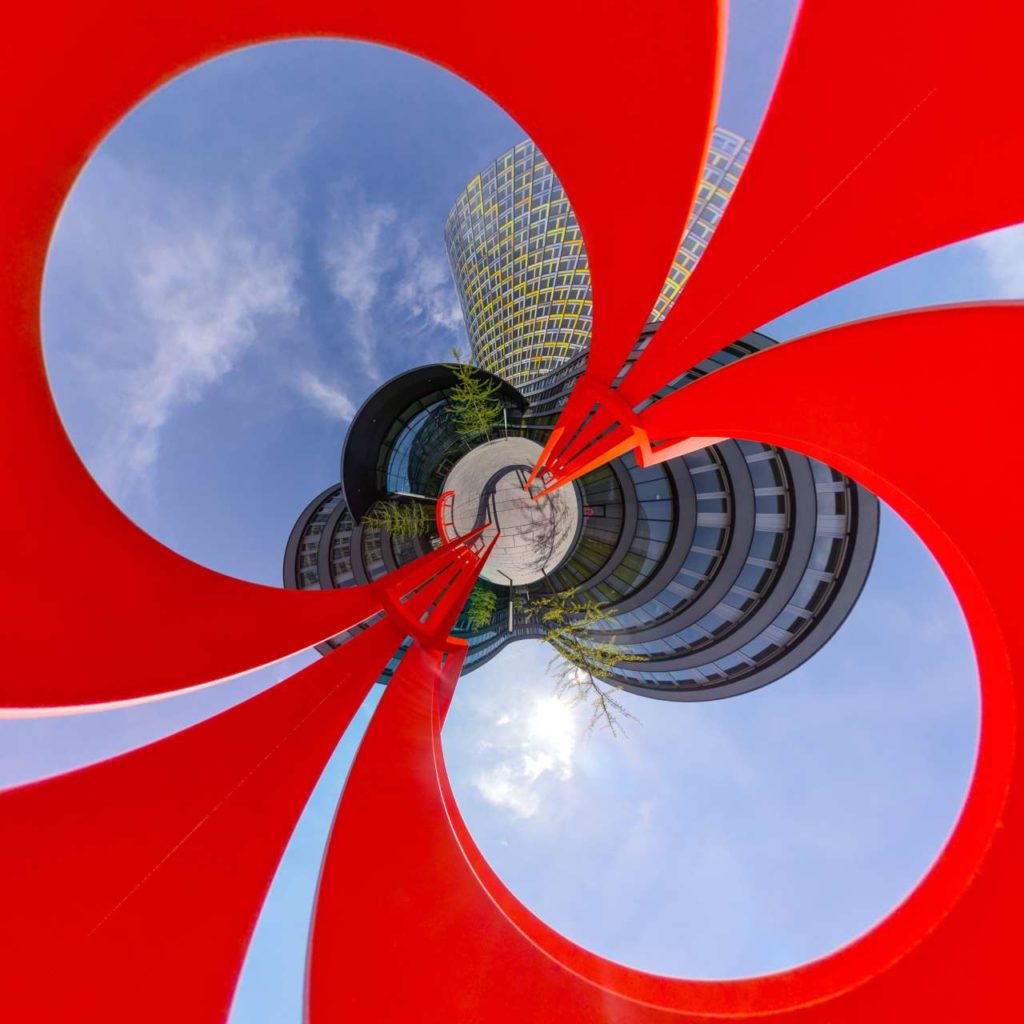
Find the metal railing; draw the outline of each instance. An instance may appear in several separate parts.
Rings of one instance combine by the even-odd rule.
[[[442,543],[447,543],[457,535],[454,529],[454,505],[455,493],[453,489],[442,493],[437,499],[435,516],[437,531]],[[449,535],[449,528],[453,531]]]

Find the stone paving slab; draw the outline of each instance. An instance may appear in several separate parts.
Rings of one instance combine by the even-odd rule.
[[[557,568],[569,553],[577,532],[582,512],[582,502],[575,482],[535,501],[522,488],[542,450],[540,445],[525,438],[513,437],[492,441],[479,446],[459,460],[446,478],[443,489],[454,491],[454,532],[463,536],[488,520],[494,525],[483,534],[488,543],[498,527],[500,537],[481,574],[486,580],[503,585],[523,585],[534,582]],[[544,488],[535,482],[530,488],[533,496]]]

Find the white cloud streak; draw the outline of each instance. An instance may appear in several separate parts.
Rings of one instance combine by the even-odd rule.
[[[973,240],[973,244],[980,248],[986,269],[999,297],[1015,299],[1024,298],[1024,225],[1016,225],[983,235]]]
[[[454,287],[446,259],[438,251],[428,251],[420,234],[407,228],[403,233],[400,243],[404,258],[403,275],[395,291],[395,300],[400,309],[413,318],[421,318],[432,326],[455,332],[463,322],[462,312]]]
[[[397,211],[390,205],[365,203],[349,189],[336,200],[332,213],[330,232],[323,248],[323,260],[332,294],[347,305],[351,313],[349,326],[363,370],[376,383],[382,379],[375,326],[374,308],[385,275],[394,264],[394,251],[388,243],[388,230],[397,220]]]
[[[155,239],[142,257],[131,285],[131,298],[151,331],[150,357],[126,378],[126,417],[97,453],[96,468],[101,479],[117,496],[147,477],[157,459],[162,430],[178,406],[200,400],[208,388],[226,376],[258,338],[261,318],[294,313],[297,304],[289,265],[278,254],[222,213],[213,224],[194,224],[182,231]]]
[[[79,371],[79,386],[93,406],[97,425],[88,463],[99,481],[116,501],[150,485],[165,427],[183,405],[200,402],[273,329],[296,317],[300,307],[287,211],[266,194],[199,199],[181,196],[162,182],[106,159],[99,165],[84,197],[79,198],[74,228],[61,247],[61,278],[87,298],[73,324],[62,326],[64,350],[77,348],[77,355],[69,355]]]
[[[462,314],[442,247],[429,244],[423,231],[416,223],[403,223],[394,204],[369,202],[359,189],[346,182],[336,188],[326,236],[322,249],[322,259],[330,291],[348,314],[347,326],[362,371],[376,384],[385,376],[382,361],[390,340],[427,327],[457,333],[462,323]]]
[[[314,406],[330,417],[345,421],[350,420],[355,412],[355,405],[342,388],[334,384],[329,384],[308,370],[303,370],[295,377],[295,385],[300,394]]]

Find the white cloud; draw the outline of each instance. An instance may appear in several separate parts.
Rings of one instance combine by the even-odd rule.
[[[162,429],[179,405],[200,400],[207,388],[228,374],[257,339],[260,318],[296,311],[291,268],[278,254],[223,214],[212,223],[194,224],[182,231],[156,239],[141,259],[132,286],[137,309],[151,329],[151,356],[126,380],[128,400],[125,419],[97,455],[97,473],[116,495],[146,476],[156,460]]]
[[[85,195],[78,200],[75,224],[60,250],[63,279],[87,297],[73,325],[61,324],[59,345],[75,365],[84,400],[92,403],[96,427],[87,454],[92,471],[116,501],[149,484],[165,427],[180,407],[200,401],[266,335],[266,328],[298,314],[289,214],[268,196],[201,198],[177,194],[164,183],[108,160],[99,163]]]
[[[455,332],[463,322],[462,312],[454,287],[446,258],[440,249],[428,250],[418,232],[408,228],[402,233],[401,246],[403,257],[403,275],[396,289],[395,300],[399,307],[414,318],[421,318],[432,326]]]
[[[295,377],[295,385],[301,395],[309,400],[311,404],[330,417],[345,421],[351,419],[355,412],[355,404],[339,386],[326,383],[319,377],[307,370],[303,370]]]
[[[981,250],[986,269],[1000,297],[1016,299],[1024,297],[1024,224],[1006,228],[983,235],[973,240],[973,244],[978,246]]]
[[[374,382],[383,379],[378,359],[374,309],[384,277],[394,265],[395,253],[389,237],[389,229],[396,222],[397,212],[391,205],[367,203],[350,188],[341,190],[335,200],[331,215],[329,234],[323,248],[323,259],[332,293],[349,307],[351,314],[350,329],[363,369]]]
[[[569,781],[573,775],[573,761],[578,739],[576,716],[568,705],[553,696],[538,697],[525,708],[502,712],[495,720],[487,740],[481,743],[481,752],[488,753],[491,764],[474,775],[473,784],[484,799],[497,806],[506,808],[522,818],[535,816],[541,807],[545,784],[551,781]]]
[[[323,262],[331,292],[349,312],[347,326],[363,371],[376,383],[383,379],[382,354],[392,335],[406,333],[409,328],[428,327],[457,333],[463,318],[439,234],[437,244],[428,244],[424,230],[416,223],[402,223],[397,210],[392,204],[369,202],[359,189],[345,182],[336,188],[322,252]]]
[[[325,249],[324,254],[333,292],[360,312],[369,312],[378,294],[381,276],[393,258],[383,247],[385,229],[395,222],[397,215],[395,209],[388,205],[363,205],[347,209],[347,214],[336,211],[334,231]]]

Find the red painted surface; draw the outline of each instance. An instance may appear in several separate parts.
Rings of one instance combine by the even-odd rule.
[[[83,770],[0,793],[0,816],[5,840],[0,846],[0,1010],[4,1021],[202,1021],[225,1019],[248,941],[276,866],[305,802],[345,728],[405,636],[411,632],[430,648],[451,648],[447,636],[484,561],[463,541],[424,557],[372,586],[394,610],[332,653],[257,697],[172,737]],[[402,603],[394,598],[416,588]]]
[[[1020,115],[1020,46],[1024,33],[1024,6],[1017,0],[982,0],[967,7],[957,0],[859,0],[854,4],[804,3],[778,84],[748,163],[704,255],[667,318],[616,392],[609,396],[608,385],[624,362],[588,366],[587,376],[610,407],[616,397],[631,408],[723,346],[805,302],[854,279],[917,254],[1024,219],[1024,190],[1000,179],[1024,163],[1024,120]],[[564,452],[546,453],[561,483],[611,459],[635,425],[616,415],[623,427],[592,447],[569,474]],[[578,401],[558,421],[568,439],[582,425],[593,403]],[[600,433],[596,422],[585,427],[576,442],[577,449]],[[650,434],[652,442],[681,436],[671,423],[666,435]],[[632,443],[650,455],[644,431]]]
[[[347,1008],[353,1020],[534,1022],[744,1019],[775,1011],[783,1021],[831,1023],[1012,1020],[1018,1007],[1015,942],[1022,911],[1021,769],[1014,756],[1022,657],[1017,596],[1024,560],[1013,533],[1020,494],[1020,308],[996,307],[877,320],[785,346],[715,374],[642,422],[652,440],[746,434],[820,456],[861,479],[902,512],[944,566],[959,594],[978,650],[983,690],[983,734],[976,777],[957,834],[926,881],[884,924],[836,955],[794,971],[740,982],[696,983],[655,977],[598,959],[550,931],[504,890],[470,840],[450,798],[437,736],[461,654],[439,639],[475,577],[470,564],[448,570],[429,650],[415,643],[379,708],[340,808],[318,905],[309,997],[316,1024]],[[0,103],[10,152],[2,167],[0,434],[9,496],[0,507],[4,563],[4,706],[80,703],[181,686],[251,667],[337,630],[345,592],[305,595],[246,585],[192,565],[137,530],[98,492],[64,436],[47,387],[38,338],[40,275],[54,219],[78,168],[118,116],[176,71],[237,45],[298,34],[345,34],[414,50],[467,77],[515,115],[550,158],[578,212],[593,273],[595,332],[589,371],[596,388],[610,382],[654,301],[690,207],[716,90],[718,8],[709,0],[548,4],[543,33],[521,32],[507,49],[508,10],[475,3],[179,2],[20,6],[6,24]],[[11,1021],[221,1020],[258,905],[303,800],[387,644],[357,638],[348,685],[332,689],[341,652],[239,708],[136,753],[3,796],[3,1011]],[[821,290],[911,253],[1019,218],[1023,199],[1012,178],[1022,155],[1016,72],[1024,11],[1015,0],[835,3],[809,2],[765,131],[720,229],[647,364],[671,379],[695,357]],[[35,540],[43,517],[63,508],[75,518],[77,589],[40,571]],[[688,99],[667,125],[665,95]],[[365,634],[398,642],[388,621]]]
[[[647,975],[596,957],[553,932],[521,905],[494,876],[459,818],[445,773],[439,733],[450,683],[432,674],[426,654],[396,677],[371,724],[342,802],[322,882],[312,949],[310,1001],[313,1024],[335,1019],[538,1021],[573,1021],[694,1022],[722,1016],[743,1020],[773,1012],[773,1019],[814,1024],[861,1024],[866,1021],[988,1021],[1011,1019],[1018,1004],[1016,934],[1024,912],[1021,878],[1023,778],[1014,754],[1020,711],[1013,684],[1024,666],[1024,640],[1015,626],[1020,606],[1017,583],[1024,556],[999,544],[978,524],[979,506],[950,490],[952,467],[971,464],[980,479],[1001,480],[1019,500],[1020,480],[1006,484],[1007,458],[1001,444],[979,445],[979,437],[1021,437],[1013,395],[1024,354],[1005,362],[964,361],[964,337],[1018,337],[1024,329],[1024,305],[1007,304],[909,314],[851,326],[764,352],[707,378],[679,395],[673,421],[743,437],[755,437],[806,452],[859,477],[912,523],[951,576],[978,646],[984,691],[984,727],[976,776],[958,831],[927,879],[881,926],[838,953],[801,969],[734,983],[695,983]],[[935,395],[970,403],[979,433],[963,431],[935,440]],[[886,374],[848,373],[863,358],[868,366],[885,362]],[[385,794],[389,815],[381,815],[380,795]],[[946,367],[957,364],[955,384]]]
[[[4,34],[0,106],[8,150],[0,180],[0,321],[2,325],[0,429],[5,479],[11,495],[0,507],[0,539],[4,553],[6,614],[0,617],[6,676],[0,706],[53,706],[117,700],[206,682],[278,659],[338,631],[354,597],[344,592],[308,595],[246,584],[205,570],[174,554],[134,527],[93,484],[64,434],[47,385],[39,338],[39,299],[44,259],[54,221],[79,168],[119,117],[167,78],[202,60],[243,44],[298,35],[346,35],[419,52],[474,82],[501,103],[549,154],[588,232],[603,332],[611,339],[636,334],[657,292],[657,280],[681,234],[687,211],[677,192],[696,184],[717,80],[718,11],[713,0],[651,3],[626,27],[618,3],[566,4],[545,11],[544,32],[524,33],[513,49],[494,45],[508,31],[508,13],[462,0],[427,4],[316,0],[296,6],[263,0],[211,0],[18,4],[8,16]],[[52,537],[44,525],[61,513],[74,522],[74,549],[66,558],[40,557]],[[653,225],[641,254],[626,252],[615,240],[635,221]],[[603,176],[594,177],[591,142],[611,129],[619,143],[602,156]],[[667,133],[661,96],[681,89],[694,101],[674,109],[675,131]],[[551,97],[576,95],[586,81],[591,99],[568,118]],[[641,162],[634,157],[656,137],[660,144]],[[552,39],[572,40],[552,61]],[[618,193],[614,204],[604,203],[609,180]]]
[[[224,1021],[241,961],[274,870],[309,795],[340,736],[402,637],[384,620],[332,654],[257,697],[174,736],[97,765],[0,794],[4,841],[0,846],[0,1019],[16,1024],[61,1022]]]

